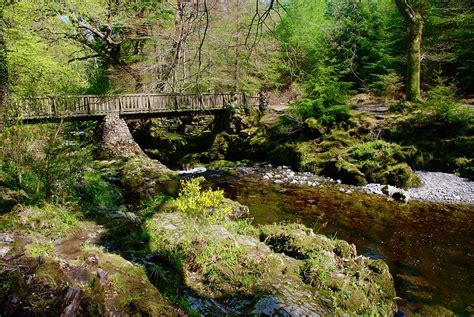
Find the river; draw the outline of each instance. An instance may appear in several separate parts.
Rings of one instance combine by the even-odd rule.
[[[459,315],[468,316],[474,312],[474,227],[473,206],[465,205],[442,204],[413,201],[402,203],[388,200],[382,196],[365,194],[357,191],[349,193],[340,191],[341,185],[295,186],[264,181],[258,173],[240,173],[232,170],[232,173],[208,172],[204,175],[214,186],[223,189],[228,197],[248,206],[255,224],[264,224],[284,222],[300,222],[320,233],[345,240],[356,245],[358,252],[371,258],[380,258],[386,261],[394,277],[397,294],[401,298],[398,302],[402,316],[416,313],[442,315],[444,306]]]

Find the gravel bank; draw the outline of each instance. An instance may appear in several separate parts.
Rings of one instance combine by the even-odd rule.
[[[361,190],[370,194],[387,195],[391,197],[395,194],[402,197],[400,200],[406,201],[411,199],[449,203],[457,203],[474,205],[474,182],[448,173],[418,171],[416,173],[422,181],[422,186],[406,190],[391,186],[387,186],[379,184],[370,184],[363,186],[357,186],[343,185],[340,181],[306,172],[305,173],[295,172],[285,166],[274,168],[269,165],[264,168],[237,168],[238,171],[244,174],[257,174],[265,181],[269,181],[278,184],[285,184],[299,186],[314,186],[326,185],[339,186],[341,192],[348,192]]]
[[[421,199],[438,201],[457,202],[472,204],[474,204],[474,182],[457,176],[452,174],[435,172],[416,172],[417,174],[423,182],[423,186],[419,188],[408,189],[408,194],[414,199]]]
[[[384,188],[391,194],[395,192],[399,192],[406,196],[408,199],[412,199],[450,203],[474,204],[474,182],[457,176],[452,174],[437,172],[433,172],[417,171],[416,173],[422,181],[422,186],[405,190],[390,186]],[[383,194],[384,185],[376,184],[369,184],[361,188],[368,193],[379,194]]]

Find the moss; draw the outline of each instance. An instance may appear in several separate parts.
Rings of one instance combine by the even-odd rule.
[[[296,296],[307,288],[314,292],[310,300],[304,300],[309,304],[318,302],[321,295],[325,294],[334,310],[341,313],[364,314],[376,313],[383,315],[394,313],[395,307],[393,299],[395,295],[393,281],[385,264],[380,261],[373,261],[357,256],[355,248],[344,241],[330,239],[321,235],[314,234],[312,230],[298,224],[278,225],[269,225],[256,228],[245,222],[230,224],[226,221],[226,228],[195,221],[191,218],[179,213],[170,214],[162,213],[149,220],[144,224],[150,235],[150,249],[164,256],[157,264],[156,272],[158,276],[169,270],[185,273],[182,277],[183,283],[199,294],[215,298],[233,296],[279,293],[274,288],[277,284],[281,291],[282,283],[287,283],[296,289],[292,291],[284,290]],[[270,247],[272,251],[264,249],[262,242]],[[251,237],[259,237],[261,242]]]
[[[214,138],[211,146],[208,152],[209,156],[211,160],[221,160],[225,158],[225,154],[226,154],[229,148],[229,134],[223,132],[218,134],[214,137]]]
[[[24,258],[19,264],[18,272],[13,271],[2,274],[0,278],[5,291],[8,289],[8,292],[0,291],[0,299],[4,306],[0,308],[1,313],[7,316],[12,315],[22,315],[22,312],[28,311],[35,316],[59,316],[61,313],[61,308],[64,292],[68,285],[67,278],[60,269],[57,262],[48,258],[44,258],[41,262],[28,258]]]
[[[334,167],[334,175],[338,178],[347,183],[352,184],[359,185],[363,185],[368,184],[364,174],[360,170],[356,165],[345,160],[342,159],[335,162]],[[324,170],[326,171],[331,168],[331,164]]]
[[[57,239],[63,237],[76,229],[79,221],[79,216],[77,212],[65,206],[58,206],[50,204],[47,204],[41,207],[17,205],[10,213],[0,216],[1,222],[0,228],[5,229],[16,229],[23,233],[27,234],[28,233],[43,236],[50,239]]]
[[[401,163],[386,167],[386,169],[374,174],[370,178],[376,180],[379,182],[385,184],[391,184],[398,187],[406,188],[419,186],[421,183],[420,179],[414,174],[412,169],[405,163]]]
[[[386,142],[381,140],[364,142],[353,138],[346,132],[340,132],[334,131],[331,135],[323,137],[320,141],[310,141],[299,143],[297,149],[301,156],[300,167],[303,170],[323,174],[334,178],[341,179],[343,182],[356,185],[364,185],[370,182],[374,182],[384,184],[390,184],[399,187],[410,187],[417,186],[420,182],[416,175],[406,162],[412,161],[418,156],[418,152],[412,147],[403,147],[396,144]]]
[[[267,225],[260,228],[261,240],[268,244],[276,252],[282,252],[289,256],[303,260],[303,264],[301,268],[301,277],[304,282],[316,288],[323,294],[330,299],[337,312],[341,313],[364,314],[376,314],[385,315],[393,313],[395,307],[394,303],[395,291],[392,278],[388,271],[388,267],[382,260],[371,260],[357,256],[355,248],[344,241],[338,240],[332,240],[326,237],[314,234],[312,230],[300,225]]]
[[[179,270],[184,270],[185,274],[184,280],[187,285],[199,293],[214,297],[234,294],[247,295],[256,292],[265,285],[261,285],[261,278],[266,274],[269,267],[268,262],[272,259],[266,259],[252,251],[250,247],[236,240],[231,233],[221,226],[209,226],[204,223],[197,223],[191,218],[177,213],[175,214],[162,214],[147,222],[146,227],[151,236],[150,245],[151,250],[166,255],[166,261]]]
[[[210,169],[221,169],[227,167],[238,167],[251,165],[251,162],[247,160],[239,161],[238,161],[219,160],[215,161],[210,162],[212,163],[207,164],[207,167]]]
[[[125,163],[120,174],[120,179],[127,192],[133,193],[136,198],[141,199],[150,198],[160,193],[169,194],[175,194],[177,190],[177,181],[173,178],[177,174],[170,170],[160,163],[145,157],[135,157],[125,162]]]

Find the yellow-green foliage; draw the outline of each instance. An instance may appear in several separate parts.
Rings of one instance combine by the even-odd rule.
[[[182,212],[199,218],[205,218],[211,223],[216,223],[226,218],[231,213],[232,209],[231,207],[226,205],[225,202],[224,192],[221,190],[213,190],[211,189],[203,190],[201,184],[205,179],[201,177],[185,181],[182,181],[182,189],[178,197],[175,202],[177,209]]]
[[[37,242],[39,243],[35,243],[27,245],[25,249],[26,253],[28,256],[37,257],[42,257],[48,255],[53,251],[54,247],[54,245],[50,242]]]

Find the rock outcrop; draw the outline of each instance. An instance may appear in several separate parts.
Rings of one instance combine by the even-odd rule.
[[[105,159],[128,158],[136,156],[146,156],[138,144],[134,141],[132,136],[124,119],[120,118],[118,114],[109,114],[103,118],[103,119],[98,125],[95,132],[99,142],[98,151],[99,157]]]
[[[98,156],[103,159],[108,160],[124,160],[123,164],[121,168],[119,177],[122,184],[126,191],[138,199],[150,198],[161,193],[171,194],[176,193],[177,187],[177,181],[172,177],[177,174],[158,161],[150,159],[142,150],[139,145],[135,142],[125,121],[116,114],[106,115],[95,131],[98,142]]]
[[[390,316],[396,312],[394,283],[386,264],[382,261],[371,260],[357,254],[354,246],[344,241],[330,239],[324,236],[314,234],[312,230],[299,225],[252,227],[243,228],[232,221],[221,225],[211,225],[181,213],[160,213],[146,223],[146,229],[151,234],[150,248],[162,256],[158,261],[176,266],[184,283],[194,294],[189,302],[204,315],[230,314],[296,316],[333,315],[361,315],[368,314]]]

